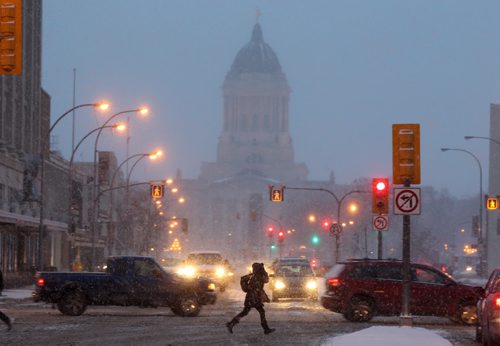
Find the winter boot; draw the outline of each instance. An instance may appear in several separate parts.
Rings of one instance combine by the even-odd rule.
[[[231,322],[226,323],[226,326],[228,330],[232,335],[233,333],[233,328],[238,322],[238,321],[234,319],[230,321]]]
[[[275,331],[277,329],[273,328],[269,328],[264,330],[264,334],[269,334]]]
[[[270,327],[266,324],[268,323],[263,323],[261,324],[264,330],[264,334],[269,334],[275,331],[277,329],[273,328],[268,328]]]

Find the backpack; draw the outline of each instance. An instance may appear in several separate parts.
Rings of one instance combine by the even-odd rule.
[[[243,292],[248,292],[250,289],[250,281],[253,276],[253,274],[249,274],[242,276],[240,279],[240,285]]]

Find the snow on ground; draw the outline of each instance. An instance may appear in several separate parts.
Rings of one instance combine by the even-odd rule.
[[[419,346],[423,345],[430,346],[451,346],[451,343],[434,332],[423,328],[388,326],[374,326],[357,332],[334,337],[321,345],[326,346],[330,345],[337,346],[354,346],[359,345],[382,346],[398,346],[402,345],[409,346]]]
[[[32,293],[34,288],[31,286],[21,288],[17,289],[4,289],[1,293],[0,299],[10,298],[13,299],[22,299],[31,298]]]

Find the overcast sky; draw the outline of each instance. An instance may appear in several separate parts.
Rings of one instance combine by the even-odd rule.
[[[111,114],[145,105],[152,109],[149,120],[131,119],[131,138],[129,154],[144,153],[161,146],[167,154],[160,163],[141,162],[133,172],[135,180],[163,178],[181,168],[185,178],[197,178],[202,161],[215,161],[218,136],[221,132],[223,107],[221,86],[236,54],[250,39],[258,7],[265,41],[275,50],[292,90],[290,106],[290,130],[295,150],[295,160],[308,166],[310,180],[326,180],[333,170],[338,183],[349,183],[360,177],[392,176],[392,140],[391,125],[395,123],[421,123],[422,185],[431,185],[440,190],[445,189],[457,197],[472,196],[479,192],[479,168],[471,156],[461,152],[440,152],[441,147],[463,148],[474,153],[482,163],[484,187],[486,192],[488,168],[488,140],[463,140],[464,135],[489,136],[489,103],[500,103],[500,1],[440,0],[320,0],[140,0],[43,0],[43,86],[52,98],[52,121],[73,106],[73,69],[76,69],[76,104],[88,103],[104,98],[114,104]],[[104,117],[89,109],[82,109],[76,113],[76,142],[101,123]],[[98,150],[116,150],[119,162],[126,158],[124,136],[103,131]],[[67,118],[54,130],[59,148],[66,158],[71,155],[71,118]],[[92,156],[94,140],[89,140],[76,154],[78,160],[89,160]]]

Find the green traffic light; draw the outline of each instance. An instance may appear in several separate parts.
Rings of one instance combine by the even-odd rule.
[[[276,245],[271,245],[271,250],[276,250]]]
[[[319,244],[320,240],[319,236],[315,235],[314,235],[311,240],[313,244]]]

